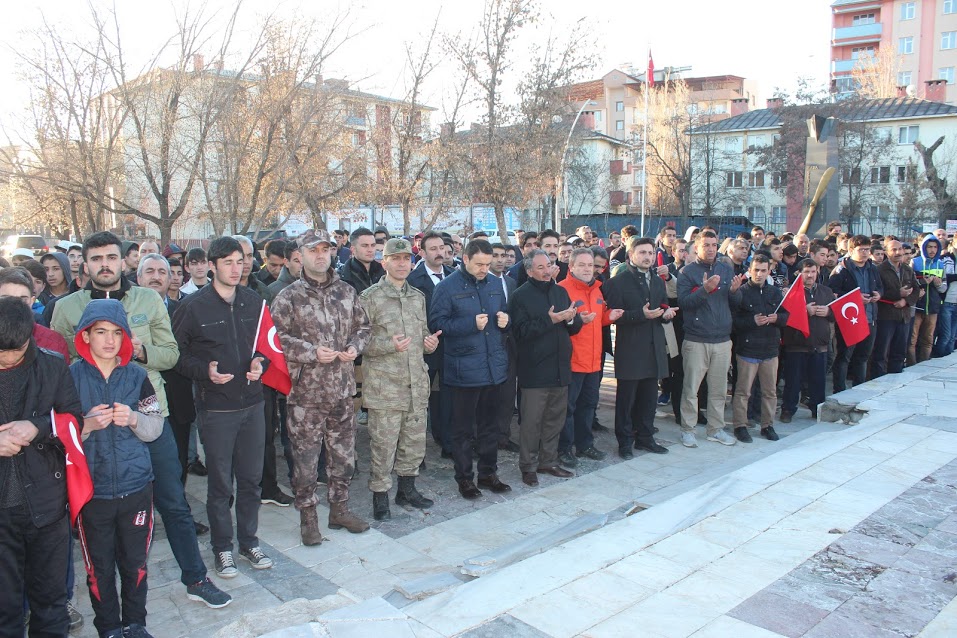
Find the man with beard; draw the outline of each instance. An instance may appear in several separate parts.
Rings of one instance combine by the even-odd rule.
[[[121,275],[123,265],[121,240],[110,232],[99,232],[88,237],[82,247],[84,265],[91,277],[85,288],[60,299],[54,309],[51,326],[65,338],[73,360],[77,358],[74,343],[75,331],[85,308],[91,300],[104,298],[119,299],[126,310],[133,337],[133,362],[144,367],[159,399],[163,416],[169,417],[167,398],[161,372],[173,368],[179,357],[179,349],[171,330],[170,319],[163,301],[155,291],[148,288],[131,286]],[[181,471],[174,435],[167,420],[159,438],[148,444],[154,475],[154,505],[161,515],[171,548],[181,570],[181,580],[187,588],[187,597],[217,609],[230,603],[231,597],[218,589],[207,577],[207,571],[199,552],[194,523],[180,479]]]
[[[289,410],[287,427],[293,454],[293,485],[296,507],[300,512],[300,531],[304,545],[318,545],[324,540],[318,528],[317,465],[324,442],[327,455],[328,497],[330,510],[328,524],[331,529],[344,528],[353,533],[365,532],[370,526],[348,510],[349,488],[354,469],[356,422],[353,398],[356,392],[355,360],[368,344],[371,334],[368,318],[360,303],[355,289],[341,280],[332,266],[334,244],[327,231],[320,230],[304,234],[298,241],[302,257],[301,279],[281,291],[272,305],[273,318],[294,383],[288,398]],[[374,240],[371,234],[362,236],[363,241]]]

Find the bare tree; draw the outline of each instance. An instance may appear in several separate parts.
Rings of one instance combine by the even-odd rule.
[[[901,56],[890,46],[882,46],[874,53],[870,55],[862,55],[858,60],[851,73],[858,97],[865,99],[881,99],[898,97],[898,75],[901,68]]]
[[[890,186],[892,179],[890,161],[894,143],[891,138],[877,129],[874,125],[855,119],[839,120],[837,132],[839,139],[838,162],[841,172],[841,182],[842,200],[841,216],[850,228],[854,228],[858,219],[866,213],[871,205],[880,205],[892,197]]]
[[[947,178],[942,175],[934,159],[934,155],[944,142],[946,136],[941,136],[931,146],[926,147],[919,141],[914,144],[922,159],[927,186],[933,195],[937,205],[937,222],[940,227],[945,227],[947,219],[957,218],[957,198],[949,188]]]

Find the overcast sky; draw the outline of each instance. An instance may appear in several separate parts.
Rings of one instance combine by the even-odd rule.
[[[823,84],[829,74],[830,0],[802,0],[798,3],[780,3],[769,0],[735,0],[727,3],[710,0],[638,1],[617,3],[584,3],[579,0],[542,0],[543,18],[534,32],[527,33],[526,42],[542,38],[547,31],[584,19],[598,44],[594,52],[596,78],[628,61],[638,68],[646,67],[648,46],[652,49],[656,66],[692,66],[691,76],[733,74],[757,80],[762,99],[779,87],[792,89],[798,76],[812,76]],[[356,36],[331,63],[325,77],[345,77],[358,82],[361,90],[397,97],[404,96],[401,74],[404,42],[421,38],[441,10],[440,25],[447,32],[469,34],[481,16],[483,4],[480,0],[366,0],[340,4],[319,0],[302,3],[286,2],[279,5],[284,13],[318,17],[348,8]],[[0,27],[0,41],[7,44],[0,49],[0,116],[9,126],[12,114],[27,100],[28,93],[17,77],[16,48],[24,45],[24,33],[37,26],[41,15],[69,29],[89,22],[85,0],[23,0],[6,3]],[[172,4],[163,0],[114,0],[121,16],[122,36],[134,55],[144,58],[174,31]],[[429,88],[428,100],[437,107],[449,82],[447,75],[438,74]],[[275,9],[276,0],[246,0],[245,14],[251,17]],[[618,6],[616,13],[588,15],[582,10]],[[235,3],[224,0],[207,0],[208,7],[231,7]]]

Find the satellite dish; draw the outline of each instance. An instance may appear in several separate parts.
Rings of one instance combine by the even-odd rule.
[[[906,86],[905,90],[907,97],[908,97],[912,98],[916,96],[916,90],[914,84],[910,84]]]

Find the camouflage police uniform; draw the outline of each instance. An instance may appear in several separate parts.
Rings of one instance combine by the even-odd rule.
[[[371,472],[369,487],[372,492],[388,492],[392,485],[391,473],[394,465],[398,477],[416,477],[425,453],[426,414],[430,390],[428,369],[425,363],[424,338],[429,335],[424,293],[404,282],[399,289],[384,277],[380,281],[364,291],[360,297],[372,327],[372,337],[363,353],[365,374],[363,404],[369,411],[368,428],[371,441]],[[384,256],[400,253],[411,254],[411,243],[402,239],[392,239],[387,244]],[[392,340],[396,334],[412,338],[406,351],[398,353]]]
[[[334,269],[330,268],[324,284],[310,279],[303,270],[300,279],[280,292],[272,304],[271,311],[290,372],[292,386],[288,399],[288,434],[291,442],[294,467],[292,481],[297,509],[314,508],[318,501],[316,494],[318,485],[317,464],[324,440],[327,452],[328,498],[330,505],[345,504],[349,498],[349,486],[354,468],[356,421],[352,398],[356,388],[353,362],[334,361],[327,364],[318,362],[317,347],[323,346],[336,351],[345,351],[351,346],[360,354],[367,347],[371,333],[368,318],[354,289],[340,280]],[[319,231],[312,237],[331,244],[326,231]]]

